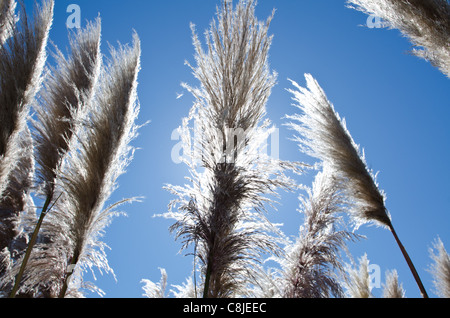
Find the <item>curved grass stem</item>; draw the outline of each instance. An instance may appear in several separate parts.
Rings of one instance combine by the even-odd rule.
[[[405,248],[401,242],[391,222],[390,224],[389,222],[388,226],[396,241],[401,250],[402,253],[412,273],[420,290],[421,294],[423,298],[428,298],[428,295],[414,265],[407,252]]]

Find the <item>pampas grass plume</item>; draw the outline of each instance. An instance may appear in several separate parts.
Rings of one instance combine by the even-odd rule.
[[[411,52],[415,55],[429,61],[432,65],[436,67],[450,79],[450,4],[448,0],[348,0],[349,6],[365,13],[374,15],[380,18],[391,28],[400,30],[403,35],[409,39],[416,48]]]

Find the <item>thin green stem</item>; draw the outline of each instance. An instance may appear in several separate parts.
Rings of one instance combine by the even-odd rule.
[[[15,298],[17,293],[27,264],[31,254],[33,248],[37,240],[40,229],[42,225],[44,219],[48,211],[48,208],[51,202],[52,197],[48,196],[43,207],[40,217],[37,223],[29,243],[23,260],[19,272],[15,278],[15,283],[9,297],[11,298]]]
[[[209,291],[211,274],[212,268],[211,263],[209,260],[207,267],[205,278],[204,290],[203,293],[203,298],[209,298]]]
[[[193,269],[194,283],[194,295],[196,299],[197,297],[197,288],[196,271],[196,266],[197,248],[197,240],[195,240],[194,253]]]

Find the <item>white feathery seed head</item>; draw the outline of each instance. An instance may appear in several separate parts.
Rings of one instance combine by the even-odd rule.
[[[317,82],[310,74],[305,74],[307,87],[302,87],[292,81],[295,88],[287,90],[292,93],[295,105],[302,113],[286,117],[291,121],[287,125],[299,134],[295,139],[300,144],[300,150],[328,165],[333,169],[335,178],[341,178],[346,185],[346,193],[351,197],[352,203],[350,211],[354,218],[357,225],[371,221],[383,226],[390,226],[390,216],[385,206],[385,194],[380,190],[376,181],[376,176],[368,167],[363,153],[353,139],[346,127],[345,121],[341,119]]]
[[[373,15],[382,19],[389,28],[400,30],[403,35],[408,38],[415,47],[411,52],[415,55],[429,61],[432,65],[436,67],[445,75],[450,78],[450,4],[448,0],[348,0],[349,7],[359,10],[369,15]]]

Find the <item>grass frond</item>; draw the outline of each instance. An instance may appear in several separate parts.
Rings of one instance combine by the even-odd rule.
[[[102,63],[102,57],[100,51],[100,41],[101,33],[100,18],[93,23],[90,23],[70,38],[70,53],[68,59],[58,49],[55,55],[57,66],[51,68],[50,72],[46,79],[39,107],[34,107],[38,117],[34,124],[35,128],[36,152],[38,167],[37,184],[40,188],[40,191],[45,198],[54,198],[56,173],[60,170],[63,157],[70,148],[76,138],[77,128],[86,116],[86,112],[92,102]]]
[[[282,283],[283,297],[290,298],[320,298],[343,297],[344,293],[339,277],[344,270],[344,266],[341,253],[347,250],[346,246],[348,241],[357,240],[359,236],[347,231],[341,215],[349,204],[346,197],[343,184],[334,178],[332,170],[326,167],[316,175],[316,177],[307,197],[301,197],[301,211],[305,215],[304,223],[300,230],[300,234],[295,243],[287,245],[285,259],[281,258],[282,272]]]
[[[431,257],[434,262],[430,267],[429,271],[433,276],[433,283],[435,287],[436,294],[444,298],[450,298],[450,257],[448,253],[445,248],[444,244],[439,237],[434,243],[432,249],[430,249],[430,253]]]
[[[301,110],[301,113],[286,117],[291,121],[287,125],[299,134],[296,138],[300,145],[300,149],[311,156],[330,166],[335,172],[335,178],[341,178],[346,185],[346,191],[353,201],[351,212],[357,224],[372,222],[388,227],[391,223],[390,216],[385,207],[385,196],[376,183],[375,175],[367,166],[364,156],[359,147],[354,141],[346,127],[345,121],[341,119],[317,82],[310,74],[305,74],[307,85],[306,89],[293,82],[295,90],[289,89],[288,91],[293,94],[293,99],[297,108]]]
[[[370,281],[369,264],[370,263],[366,253],[359,260],[359,266],[351,265],[347,265],[346,270],[348,275],[344,276],[344,284],[346,291],[347,297],[352,298],[373,298],[371,285]]]
[[[64,173],[62,186],[67,195],[63,199],[59,208],[69,229],[68,233],[73,249],[69,252],[68,264],[77,266],[74,275],[82,276],[83,270],[96,268],[113,273],[107,262],[105,251],[106,246],[101,240],[105,229],[110,223],[113,216],[117,215],[116,211],[110,208],[104,209],[105,203],[116,188],[118,177],[124,173],[134,154],[134,148],[129,144],[137,135],[137,128],[136,122],[139,111],[139,105],[137,99],[137,79],[140,68],[140,57],[141,51],[139,39],[135,33],[133,47],[120,46],[118,50],[111,47],[111,60],[101,78],[99,90],[90,109],[89,117],[84,134],[80,135],[80,149],[68,157],[67,169]],[[66,294],[63,289],[61,296]]]
[[[399,284],[398,274],[396,270],[394,270],[386,273],[386,282],[383,288],[383,292],[382,297],[385,298],[405,298],[405,291],[400,283]]]
[[[348,0],[349,6],[370,15],[372,14],[382,19],[390,28],[399,30],[415,47],[412,51],[413,54],[428,61],[448,77],[450,77],[450,4],[448,0]]]
[[[176,223],[170,228],[183,243],[182,249],[195,245],[204,293],[204,297],[229,297],[241,293],[247,277],[251,276],[261,253],[273,252],[279,249],[269,233],[274,230],[265,218],[266,206],[273,204],[272,196],[276,198],[278,189],[296,189],[295,182],[286,176],[285,170],[299,168],[293,163],[282,162],[258,151],[273,128],[268,120],[264,119],[266,112],[266,104],[276,80],[276,73],[269,71],[268,52],[273,38],[267,33],[272,17],[261,23],[255,16],[255,1],[241,1],[234,7],[230,1],[223,1],[217,9],[217,18],[211,22],[210,28],[205,34],[206,48],[204,49],[192,24],[193,42],[195,50],[195,67],[188,63],[200,84],[199,88],[183,85],[196,99],[188,117],[184,119],[180,131],[185,149],[189,149],[185,161],[189,168],[191,184],[184,187],[172,186],[165,187],[179,197],[170,204],[171,211],[165,216],[175,217]]]
[[[11,35],[13,26],[17,22],[17,18],[15,14],[15,10],[18,3],[14,0],[0,0],[0,46],[2,46]]]
[[[143,288],[144,292],[143,296],[149,298],[166,298],[167,278],[167,273],[165,269],[161,268],[160,269],[161,275],[161,279],[159,283],[153,283],[152,281],[144,279],[140,282],[144,284]]]
[[[20,21],[13,27],[11,36],[0,49],[0,166],[0,199],[7,188],[10,181],[10,175],[17,165],[20,157],[20,137],[26,126],[30,107],[36,93],[41,87],[43,69],[46,59],[46,47],[53,14],[53,1],[44,1],[42,7],[37,6],[35,10],[34,21],[29,21],[26,12],[22,10]]]

